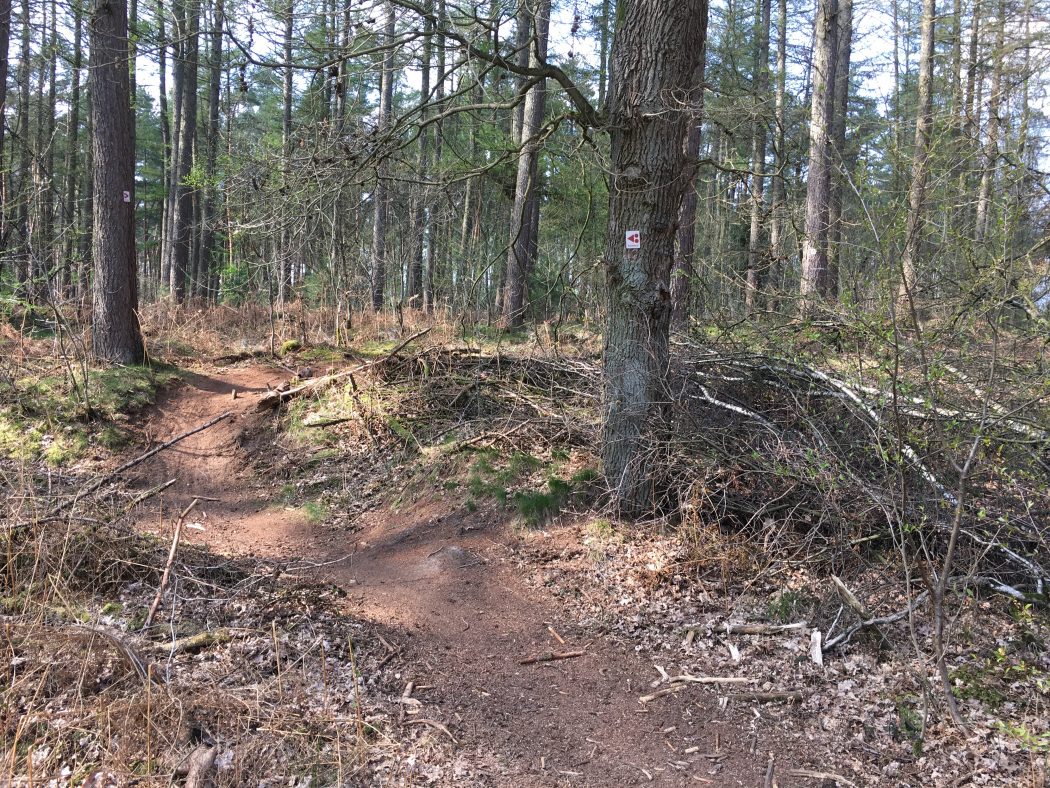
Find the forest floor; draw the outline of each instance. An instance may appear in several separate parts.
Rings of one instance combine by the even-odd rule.
[[[93,372],[92,417],[76,418],[48,342],[11,344],[12,371],[0,376],[1,473],[9,489],[1,613],[4,647],[1,782],[14,785],[307,785],[620,786],[626,785],[803,786],[1045,786],[1050,745],[1050,622],[1039,604],[973,592],[954,598],[946,661],[966,727],[951,724],[929,654],[930,614],[918,599],[872,509],[833,464],[862,469],[867,452],[822,454],[806,446],[778,389],[714,369],[685,434],[697,437],[695,463],[674,466],[688,490],[681,519],[630,525],[603,510],[596,470],[597,358],[585,344],[539,348],[531,339],[496,345],[430,336],[397,353],[403,330],[348,349],[290,343],[279,355],[212,342],[207,352],[175,334],[163,350],[174,366]],[[840,575],[882,625],[864,626],[831,581]],[[264,402],[333,373],[342,376],[271,409]],[[833,423],[826,400],[814,399],[826,423]],[[771,451],[755,435],[774,434]],[[144,451],[175,442],[140,462]],[[826,639],[852,633],[832,649]]]

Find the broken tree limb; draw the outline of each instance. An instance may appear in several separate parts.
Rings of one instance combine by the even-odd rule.
[[[806,621],[802,621],[789,624],[779,625],[759,623],[726,624],[726,628],[727,634],[760,635],[775,634],[779,634],[801,630],[806,628],[808,624]]]
[[[824,653],[848,642],[858,630],[894,623],[906,617],[915,611],[928,597],[928,591],[920,594],[904,609],[894,614],[862,621],[847,629],[838,635],[826,641],[823,648]]]
[[[581,651],[557,652],[547,652],[537,656],[524,659],[518,663],[524,665],[534,664],[575,658],[584,656],[588,652],[580,650]]]
[[[354,374],[386,361],[394,357],[410,343],[430,332],[433,327],[428,327],[412,335],[401,342],[388,353],[383,356],[361,364],[349,370],[345,370],[320,377],[284,391],[271,391],[260,398],[256,406],[256,410],[264,410],[277,407],[287,401],[304,393],[320,390],[337,381],[350,377]]]
[[[219,628],[184,637],[173,641],[152,643],[150,648],[156,651],[161,651],[169,654],[186,653],[195,653],[214,645],[228,642],[231,636],[228,628]]]
[[[840,578],[833,574],[830,577],[839,595],[843,602],[860,616],[862,620],[867,620],[873,618],[873,616],[866,606],[855,596]]]
[[[157,592],[141,630],[147,630],[151,625],[154,617],[160,604],[169,579],[172,566],[176,556],[183,526],[185,519],[200,500],[196,498],[182,511],[177,520],[169,553]]]
[[[742,684],[753,683],[755,679],[743,677],[718,677],[696,676],[686,674],[672,677],[668,680],[669,686],[664,687],[651,694],[639,697],[639,702],[645,704],[665,695],[672,694],[682,689],[689,684]]]
[[[800,701],[804,699],[809,693],[802,690],[788,690],[786,691],[771,691],[763,692],[759,691],[753,692],[731,693],[725,696],[732,700],[740,700],[762,702],[781,702]]]

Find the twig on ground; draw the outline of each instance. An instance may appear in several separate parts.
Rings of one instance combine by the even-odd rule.
[[[433,720],[422,718],[404,720],[403,725],[422,724],[436,729],[447,735],[452,742],[458,746],[459,742],[453,735],[446,726],[439,722]]]
[[[581,651],[559,652],[547,652],[534,657],[526,658],[518,663],[524,665],[555,661],[575,658],[585,656],[587,651],[579,650]]]
[[[189,513],[197,504],[200,499],[194,498],[192,502],[182,511],[176,522],[172,542],[159,586],[142,628],[143,631],[149,628],[159,607],[170,576],[171,569],[176,556],[184,522]]]

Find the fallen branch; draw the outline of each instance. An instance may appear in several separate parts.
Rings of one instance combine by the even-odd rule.
[[[761,702],[777,702],[800,701],[804,699],[809,693],[802,690],[789,690],[787,691],[762,691],[738,693],[732,693],[725,696],[732,700],[745,700]]]
[[[150,648],[156,651],[160,651],[171,654],[184,653],[195,653],[211,646],[224,643],[230,640],[230,631],[225,628],[219,628],[184,637],[173,641],[152,643]]]
[[[395,356],[410,343],[431,331],[433,327],[428,327],[405,339],[389,352],[383,356],[367,362],[350,369],[320,377],[309,381],[299,386],[283,391],[273,391],[261,397],[256,406],[257,411],[276,407],[297,396],[304,393],[321,389],[335,382],[376,365],[387,361]]]
[[[668,681],[669,685],[651,694],[639,697],[639,702],[645,704],[665,695],[672,694],[684,688],[685,684],[740,684],[753,683],[754,679],[742,677],[710,677],[686,675],[671,677]]]
[[[197,504],[199,499],[194,498],[192,502],[182,511],[176,522],[172,542],[159,586],[141,630],[149,629],[160,604],[169,579],[172,565],[176,556],[184,521],[190,512]]]
[[[117,648],[137,675],[144,681],[152,681],[156,683],[162,683],[161,679],[152,671],[149,663],[132,647],[116,634],[104,628],[90,625],[76,625],[72,628],[78,632],[101,636]]]
[[[727,634],[762,635],[773,634],[779,634],[804,629],[807,625],[807,621],[802,621],[790,624],[778,625],[758,623],[726,624]]]
[[[804,769],[792,769],[786,773],[791,776],[800,777],[824,781],[832,781],[837,784],[851,788],[856,788],[857,784],[838,774]]]
[[[457,740],[445,725],[436,721],[422,718],[418,718],[416,719],[409,719],[404,721],[403,724],[407,725],[416,724],[422,724],[436,729],[447,735],[452,742],[457,745],[460,743]]]
[[[894,623],[908,616],[922,604],[928,596],[928,592],[922,592],[902,611],[886,616],[864,620],[845,630],[837,636],[826,641],[823,647],[824,653],[848,642],[858,630]]]
[[[559,652],[547,652],[538,656],[525,659],[520,661],[518,664],[527,665],[555,661],[576,658],[586,655],[587,651],[582,651]]]
[[[183,433],[125,463],[114,470],[95,479],[83,487],[71,498],[52,507],[40,520],[50,519],[71,506],[115,477],[149,459],[158,453],[178,443],[183,440],[209,428],[233,415],[232,411],[227,411],[197,427]],[[8,527],[12,530],[28,527],[32,522],[22,522]]]

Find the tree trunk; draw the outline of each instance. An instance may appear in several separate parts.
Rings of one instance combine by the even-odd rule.
[[[73,275],[72,267],[75,261],[77,253],[76,245],[78,212],[77,207],[77,187],[79,180],[79,141],[81,77],[82,61],[82,22],[83,12],[81,4],[75,3],[73,7],[73,24],[74,30],[73,53],[70,76],[71,86],[71,94],[68,115],[65,164],[65,175],[63,220],[66,230],[66,234],[63,253],[65,264],[62,277],[62,293],[68,294]]]
[[[538,219],[538,192],[536,185],[540,144],[538,138],[542,126],[546,94],[545,80],[539,79],[529,90],[526,96],[521,124],[521,138],[514,201],[511,216],[507,260],[506,289],[503,301],[503,322],[508,329],[520,328],[524,322],[528,275],[535,263],[536,247],[536,223]],[[535,26],[534,39],[530,47],[529,66],[540,69],[546,60],[551,7],[551,0],[538,0],[532,15]]]
[[[183,45],[178,60],[182,73],[182,80],[176,80],[177,86],[181,87],[181,108],[178,133],[179,138],[177,155],[178,163],[176,181],[173,185],[176,195],[172,227],[173,252],[171,267],[171,291],[175,301],[180,304],[185,300],[188,268],[194,241],[194,188],[189,181],[194,159],[197,116],[198,48],[199,10],[198,0],[183,0]]]
[[[999,114],[1002,101],[1002,80],[1004,60],[1004,30],[1006,22],[1006,0],[1000,0],[996,31],[995,47],[992,57],[994,61],[988,101],[988,119],[980,182],[977,202],[974,238],[978,246],[983,245],[987,237],[990,223],[990,208],[992,187],[998,167],[1000,118]]]
[[[206,188],[201,215],[201,248],[197,286],[197,294],[210,299],[213,295],[210,291],[211,274],[215,235],[217,192],[217,158],[219,142],[219,109],[222,69],[222,31],[225,25],[225,13],[224,0],[214,0],[210,56],[208,131],[206,147]]]
[[[775,94],[774,171],[772,178],[770,252],[772,259],[772,287],[775,302],[779,294],[783,268],[787,253],[784,237],[787,225],[786,208],[786,184],[783,170],[787,166],[786,153],[786,72],[787,28],[787,0],[778,0],[777,80]],[[777,302],[770,305],[775,312],[779,306]]]
[[[389,165],[384,155],[377,168],[377,180],[374,195],[374,213],[372,247],[373,279],[372,286],[372,308],[377,313],[382,310],[386,280],[387,258],[386,236],[388,228],[388,189]],[[388,47],[383,54],[380,92],[379,123],[379,135],[381,140],[388,131],[392,114],[394,71],[394,55],[395,19],[393,3],[385,2],[383,43]]]
[[[667,402],[666,375],[669,358],[670,280],[678,215],[688,179],[683,178],[683,141],[689,114],[682,106],[700,88],[696,79],[703,59],[705,0],[634,0],[618,7],[619,20],[612,56],[612,74],[608,113],[611,170],[606,265],[609,311],[604,350],[605,365],[603,403],[602,458],[605,475],[619,510],[633,516],[651,509],[655,503],[654,452],[665,435]],[[625,250],[625,232],[638,231],[641,248]]]
[[[413,201],[412,211],[414,234],[413,253],[408,274],[408,305],[414,309],[423,309],[423,289],[424,261],[429,231],[429,190],[424,183],[429,179],[430,161],[430,142],[431,130],[427,124],[430,116],[431,66],[433,43],[433,24],[429,15],[424,22],[424,38],[421,62],[421,99],[424,103],[421,110],[421,122],[423,126],[419,134],[418,177],[421,183],[416,186]],[[428,15],[433,12],[433,0],[428,0],[425,9]]]
[[[902,309],[914,305],[916,298],[916,264],[924,226],[924,214],[928,173],[928,162],[933,124],[932,90],[936,8],[935,0],[923,0],[918,90],[918,103],[906,235],[901,261],[901,279],[897,302]]]
[[[96,0],[91,17],[90,66],[92,79],[94,214],[94,262],[92,330],[94,355],[101,360],[123,364],[140,364],[144,358],[144,345],[137,317],[137,273],[135,260],[134,207],[134,159],[128,61],[128,24],[126,0]]]
[[[839,9],[837,17],[836,55],[835,78],[830,132],[831,138],[831,170],[828,227],[828,257],[827,290],[830,297],[836,298],[839,292],[840,272],[843,257],[842,230],[842,215],[845,174],[845,150],[849,97],[852,36],[853,0],[839,0]]]
[[[753,96],[755,116],[752,123],[751,178],[751,209],[745,296],[745,310],[748,315],[753,315],[758,306],[758,298],[765,254],[762,248],[762,225],[765,193],[766,121],[765,109],[767,97],[768,79],[769,41],[771,7],[771,0],[758,0],[755,24],[755,47],[753,69]]]
[[[14,190],[17,210],[16,231],[18,235],[18,250],[16,262],[16,279],[19,285],[26,285],[30,277],[29,205],[31,197],[30,175],[32,159],[29,138],[31,63],[30,30],[30,12],[28,0],[22,0],[21,9],[21,52],[17,80],[19,85],[18,124],[18,187]]]
[[[802,309],[805,314],[812,314],[816,310],[819,300],[828,296],[828,271],[827,248],[831,170],[831,154],[830,127],[833,105],[837,43],[837,0],[819,0],[811,75],[812,94],[811,103],[810,141],[801,283]]]
[[[11,18],[11,0],[0,0],[0,119],[7,118],[7,88]],[[0,258],[7,249],[7,217],[8,169],[5,151],[5,139],[6,123],[0,121]],[[3,264],[0,262],[0,274],[3,274]]]
[[[169,196],[172,192],[172,140],[167,91],[167,43],[163,0],[157,0],[158,50],[160,132],[162,145],[162,185],[160,247],[159,255],[160,259],[159,286],[168,286],[170,281],[170,256],[169,251],[170,241],[171,207],[172,202]]]

